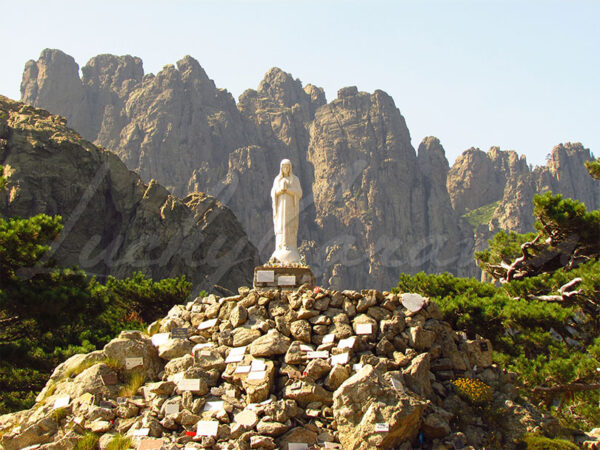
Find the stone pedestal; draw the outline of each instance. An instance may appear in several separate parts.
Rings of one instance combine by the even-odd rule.
[[[308,284],[314,288],[316,281],[315,277],[309,267],[265,266],[259,266],[254,268],[254,278],[253,285],[255,289],[274,289],[278,288],[292,290],[297,288],[304,284]]]

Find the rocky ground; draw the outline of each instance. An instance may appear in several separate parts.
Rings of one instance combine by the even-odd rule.
[[[87,431],[98,434],[101,449],[118,435],[127,435],[136,448],[201,448],[236,449],[259,448],[340,448],[349,449],[384,448],[512,448],[524,432],[537,432],[552,436],[559,431],[558,422],[519,398],[513,384],[515,377],[492,364],[492,349],[489,340],[470,340],[443,321],[438,306],[415,294],[397,294],[375,291],[334,291],[304,287],[294,292],[262,291],[239,288],[239,295],[223,298],[212,295],[173,307],[166,317],[150,325],[147,333],[126,330],[99,351],[75,356],[58,366],[32,409],[0,417],[1,445],[8,450],[38,445],[40,449],[74,448]],[[465,386],[484,386],[484,391],[462,392],[455,386],[458,379],[467,379]]]

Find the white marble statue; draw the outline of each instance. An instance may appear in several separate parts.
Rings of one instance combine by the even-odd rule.
[[[275,249],[271,259],[283,264],[299,263],[300,257],[297,246],[297,239],[299,218],[300,202],[302,191],[298,177],[292,173],[291,160],[283,159],[280,165],[280,172],[275,179],[271,192],[273,210],[274,228],[276,240]]]

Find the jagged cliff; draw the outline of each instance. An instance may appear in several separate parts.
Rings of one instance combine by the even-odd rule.
[[[323,90],[310,84],[303,87],[301,82],[276,67],[268,71],[257,90],[248,90],[240,96],[238,105],[227,91],[217,88],[195,60],[188,56],[155,74],[144,75],[139,58],[99,55],[83,66],[81,79],[74,59],[57,50],[43,50],[39,60],[27,62],[21,88],[23,101],[62,115],[87,138],[117,153],[130,169],[137,171],[144,181],[154,178],[178,195],[201,190],[215,195],[232,209],[265,260],[274,248],[269,190],[282,158],[290,158],[304,189],[300,233],[301,248],[323,285],[335,286],[388,288],[396,284],[399,272],[448,271],[464,276],[475,272],[471,256],[472,234],[467,224],[449,207],[445,181],[448,165],[439,141],[424,140],[418,157],[403,118],[390,96],[379,90],[372,94],[360,92],[354,87],[341,89],[338,98],[327,104]]]
[[[530,168],[524,156],[519,157],[515,151],[503,151],[494,146],[486,153],[478,149],[472,148],[464,152],[457,160],[450,170],[447,179],[447,185],[453,207],[460,214],[488,209],[488,218],[485,213],[480,215],[481,223],[476,233],[477,247],[481,248],[494,233],[500,230],[512,230],[518,232],[533,231],[534,218],[531,207],[534,195],[548,191],[584,202],[589,209],[597,209],[600,205],[600,183],[589,176],[583,163],[593,159],[591,152],[579,143],[566,143],[555,146],[548,157],[546,165]]]
[[[65,228],[53,246],[52,254],[64,266],[76,265],[101,277],[110,274],[121,277],[140,270],[156,279],[185,274],[197,289],[212,289],[215,284],[232,289],[251,282],[252,269],[259,262],[256,248],[249,242],[241,226],[231,211],[211,196],[194,192],[180,201],[155,181],[145,184],[112,153],[98,148],[67,127],[64,118],[0,96],[0,165],[4,165],[9,189],[0,194],[0,214],[6,216],[28,216],[40,213],[62,216]]]

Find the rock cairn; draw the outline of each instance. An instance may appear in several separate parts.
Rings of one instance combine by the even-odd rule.
[[[529,405],[517,402],[512,375],[492,366],[492,347],[488,339],[469,340],[444,322],[438,306],[415,294],[397,294],[375,291],[332,291],[304,286],[293,292],[239,289],[239,295],[223,298],[212,295],[173,307],[166,317],[150,325],[147,335],[139,331],[124,331],[101,350],[74,356],[57,367],[32,409],[0,417],[1,444],[8,450],[37,446],[41,449],[73,448],[87,431],[100,435],[99,446],[104,449],[117,434],[129,436],[133,447],[142,449],[165,448],[265,449],[340,448],[347,449],[423,447],[440,449],[480,447],[489,441],[491,432],[503,448],[511,448],[515,437],[527,430],[552,428],[553,422]],[[455,394],[450,381],[458,377],[477,377],[494,387],[491,402],[504,409],[506,428],[491,430],[474,408]]]

